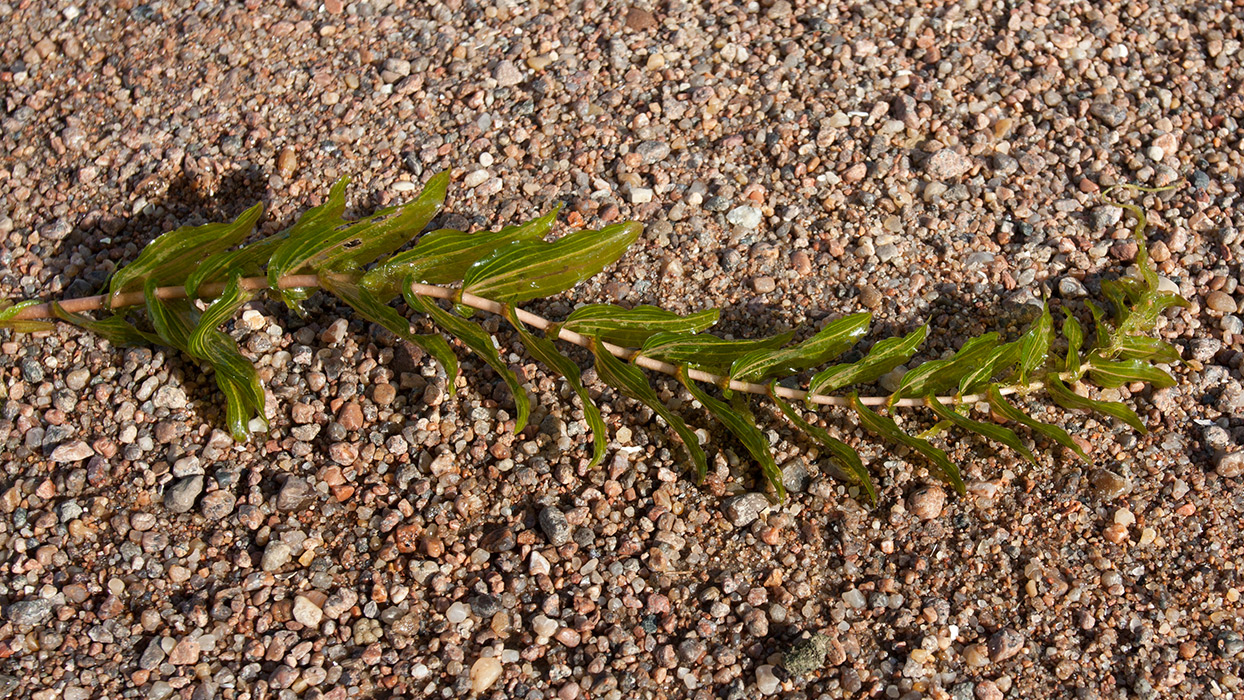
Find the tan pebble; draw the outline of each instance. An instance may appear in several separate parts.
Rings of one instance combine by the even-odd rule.
[[[909,499],[908,508],[914,515],[922,520],[931,520],[940,516],[943,510],[945,501],[945,492],[938,486],[929,486],[917,490]]]
[[[503,670],[501,663],[496,658],[487,657],[478,659],[471,667],[470,676],[473,692],[482,693],[489,689],[501,675]]]
[[[882,302],[882,295],[874,286],[865,284],[859,287],[860,302],[867,308],[874,309],[878,308]]]
[[[753,288],[758,293],[768,293],[774,291],[776,284],[774,278],[767,276],[753,278]]]
[[[295,151],[292,147],[286,146],[280,152],[277,162],[277,169],[282,178],[287,178],[293,174],[297,166],[297,160]]]
[[[1115,523],[1104,529],[1103,536],[1110,542],[1116,544],[1120,544],[1128,539],[1128,530],[1127,526]]]
[[[811,260],[807,253],[803,251],[796,251],[791,257],[791,264],[796,273],[803,275],[809,274],[812,270]]]
[[[1238,310],[1238,306],[1235,300],[1228,294],[1219,290],[1211,292],[1206,298],[1206,306],[1210,309],[1217,312],[1227,314],[1234,313]]]

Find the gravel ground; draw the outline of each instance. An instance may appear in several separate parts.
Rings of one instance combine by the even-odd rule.
[[[41,699],[347,697],[623,698],[1172,698],[1241,696],[1244,481],[1241,148],[1244,20],[1228,3],[970,3],[656,2],[391,1],[68,3],[0,1],[0,296],[50,298],[88,293],[162,230],[236,215],[257,199],[268,205],[265,233],[286,225],[347,173],[358,213],[409,197],[432,172],[449,168],[455,180],[441,225],[475,229],[519,221],[564,200],[563,230],[634,217],[648,228],[616,270],[532,309],[556,317],[583,300],[723,310],[722,330],[742,336],[813,327],[828,316],[869,308],[876,316],[874,340],[932,322],[928,359],[985,330],[1013,331],[1045,293],[1074,306],[1135,257],[1126,219],[1094,196],[1113,182],[1185,186],[1146,199],[1159,269],[1192,303],[1163,319],[1161,333],[1196,361],[1169,391],[1121,391],[1153,428],[1148,437],[1086,415],[1047,413],[1090,444],[1095,463],[1083,466],[1043,444],[1035,468],[976,440],[949,441],[971,484],[966,498],[943,492],[918,459],[873,445],[842,415],[825,412],[830,430],[861,447],[883,490],[879,507],[864,507],[802,438],[764,414],[794,494],[771,507],[737,445],[715,427],[706,432],[711,474],[704,488],[685,478],[684,451],[658,419],[587,376],[615,433],[604,468],[588,471],[588,431],[564,384],[520,354],[509,355],[542,407],[525,433],[513,435],[512,403],[497,376],[471,357],[453,388],[424,356],[319,296],[302,320],[273,303],[253,302],[231,329],[269,387],[273,432],[241,448],[222,431],[222,399],[200,366],[159,349],[118,350],[67,327],[31,338],[0,334],[0,610],[0,695]],[[672,383],[657,385],[698,426],[711,424]],[[503,346],[514,348],[512,332],[490,320]]]

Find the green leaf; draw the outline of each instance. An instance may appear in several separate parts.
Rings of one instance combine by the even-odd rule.
[[[651,336],[660,332],[677,333],[697,333],[714,325],[719,320],[720,310],[712,309],[684,316],[652,306],[644,305],[629,309],[609,304],[592,304],[575,309],[560,326],[565,329],[624,347],[637,348],[644,344]]]
[[[239,249],[220,252],[211,255],[196,267],[185,280],[184,285],[188,296],[194,298],[199,296],[199,290],[203,285],[224,281],[234,274],[245,276],[259,275],[274,252],[288,236],[286,231],[249,244]]]
[[[1059,378],[1057,374],[1052,373],[1046,376],[1046,387],[1053,401],[1064,408],[1083,410],[1105,414],[1117,418],[1143,434],[1147,434],[1147,430],[1141,420],[1132,409],[1121,403],[1096,400],[1081,396],[1075,393]]]
[[[1107,348],[1110,344],[1110,337],[1112,330],[1104,318],[1105,314],[1102,308],[1092,301],[1086,300],[1085,303],[1090,312],[1094,321],[1094,333],[1095,337],[1094,346],[1100,348]]]
[[[1041,315],[1038,320],[1020,339],[1019,368],[1019,384],[1027,384],[1029,374],[1035,370],[1039,370],[1045,365],[1051,340],[1052,330],[1052,320],[1048,303],[1044,303]]]
[[[1021,340],[996,346],[978,365],[960,379],[958,387],[958,394],[968,394],[988,383],[995,376],[1004,372],[1019,361],[1022,351],[1022,345]]]
[[[55,326],[52,322],[36,320],[18,319],[14,318],[24,309],[41,304],[38,300],[25,300],[0,309],[0,328],[8,328],[19,333],[29,333],[54,330]]]
[[[1075,380],[1082,376],[1080,354],[1084,339],[1082,326],[1074,316],[1064,307],[1065,317],[1062,328],[1063,335],[1068,340],[1068,347],[1064,362],[1065,371]]]
[[[345,210],[345,189],[349,182],[349,177],[337,180],[323,203],[304,212],[288,231],[283,242],[269,258],[267,273],[271,290],[290,308],[301,313],[300,301],[306,298],[308,291],[302,288],[284,289],[279,288],[279,280],[288,274],[294,274],[305,258],[289,247],[295,240],[305,242],[312,241],[344,223],[343,215]]]
[[[250,235],[263,211],[263,204],[256,204],[231,222],[179,228],[158,237],[146,246],[135,261],[116,271],[110,280],[109,293],[112,298],[121,293],[143,289],[147,283],[154,282],[156,287],[182,284],[199,263],[210,256],[240,243]]]
[[[421,237],[412,249],[395,255],[368,272],[362,280],[362,285],[380,299],[387,300],[399,293],[401,283],[406,280],[429,284],[448,284],[462,280],[470,266],[503,246],[515,242],[542,239],[552,227],[561,208],[560,204],[547,214],[519,226],[508,226],[496,232],[478,232],[469,234],[458,230],[443,229],[431,232]]]
[[[431,316],[435,323],[448,333],[456,337],[490,366],[507,384],[515,400],[516,412],[515,433],[521,432],[526,426],[530,410],[530,401],[522,382],[501,357],[491,335],[476,324],[448,312],[439,307],[433,299],[415,294],[407,287],[404,291],[405,298],[411,309]]]
[[[949,460],[945,452],[923,439],[909,435],[901,430],[893,420],[872,411],[859,400],[858,395],[853,392],[849,396],[850,402],[860,419],[861,425],[871,432],[891,441],[908,447],[922,454],[936,466],[936,472],[961,495],[965,495],[965,488],[958,466]]]
[[[887,338],[877,342],[863,359],[854,363],[834,365],[817,374],[812,378],[808,394],[824,394],[849,385],[870,383],[878,379],[910,359],[927,337],[929,326],[926,324],[902,337]]]
[[[52,311],[57,318],[91,332],[107,340],[114,346],[139,346],[149,344],[161,344],[160,338],[137,328],[120,315],[112,315],[98,320],[79,314],[66,311],[58,302],[52,302]]]
[[[816,366],[832,360],[857,343],[867,331],[871,320],[871,313],[864,312],[851,315],[827,324],[812,337],[792,347],[777,349],[765,349],[753,351],[736,360],[731,367],[731,378],[740,381],[759,381],[778,376],[788,376],[807,368]]]
[[[250,423],[253,417],[262,420],[264,432],[269,428],[265,412],[265,396],[254,367],[238,350],[236,343],[226,334],[214,328],[205,334],[199,345],[199,349],[206,357],[199,358],[210,363],[214,370],[217,384],[226,398],[226,418],[234,438],[237,442],[245,442],[251,434]]]
[[[649,384],[647,378],[641,370],[636,367],[623,362],[608,352],[601,343],[591,340],[590,347],[596,359],[596,371],[602,381],[647,406],[656,413],[673,428],[683,442],[693,461],[698,482],[702,482],[707,473],[707,460],[695,434],[690,431],[683,420],[666,407]]]
[[[269,282],[275,290],[281,277],[295,274],[326,271],[340,272],[354,270],[398,249],[421,231],[442,208],[448,182],[448,172],[442,172],[431,178],[418,198],[412,202],[388,208],[369,217],[347,224],[340,218],[344,208],[344,190],[349,178],[344,178],[334,185],[327,202],[306,214],[290,231],[289,236],[272,255],[268,267]],[[289,303],[286,289],[279,292]],[[295,302],[290,308],[298,308]]]
[[[999,333],[994,332],[966,341],[959,351],[949,359],[924,362],[906,373],[903,377],[898,388],[890,398],[891,404],[899,398],[924,395],[930,393],[941,393],[957,386],[962,378],[975,369],[987,358],[991,355],[998,344]]]
[[[595,275],[617,260],[641,234],[642,226],[635,222],[622,222],[597,231],[588,230],[573,232],[551,243],[543,241],[519,241],[502,247],[474,264],[467,270],[463,284],[463,291],[503,303],[517,303],[560,293]]]
[[[1174,364],[1183,362],[1180,352],[1176,347],[1164,341],[1146,336],[1126,336],[1117,339],[1117,358],[1127,360],[1144,360],[1157,363]]]
[[[157,336],[161,339],[161,344],[192,355],[189,350],[189,340],[196,322],[193,308],[188,299],[177,299],[165,300],[158,297],[156,291],[159,285],[155,279],[148,279],[144,286],[147,311]]]
[[[829,435],[827,431],[805,420],[791,405],[780,398],[776,393],[776,383],[769,386],[769,396],[785,416],[800,429],[828,450],[832,458],[838,462],[843,472],[864,489],[870,502],[876,504],[878,497],[875,487],[856,450],[845,443]]]
[[[949,422],[962,429],[979,434],[989,440],[1003,444],[1018,452],[1035,465],[1036,458],[1013,431],[1004,427],[971,419],[947,407],[939,402],[936,396],[930,394],[925,397],[925,404],[943,421]]]
[[[988,390],[988,400],[992,411],[1001,417],[1013,422],[1021,424],[1072,451],[1084,461],[1091,464],[1091,459],[1065,430],[1057,426],[1042,422],[1033,419],[1005,400],[996,385],[991,385]]]
[[[721,401],[710,396],[686,376],[685,368],[679,368],[678,378],[687,390],[741,442],[755,461],[760,465],[763,474],[776,493],[779,501],[785,500],[786,494],[781,471],[777,466],[771,451],[771,447],[766,437],[756,426],[751,416],[737,411]]]
[[[445,339],[437,334],[422,335],[411,332],[409,320],[394,309],[381,301],[360,286],[354,276],[322,272],[319,276],[323,288],[347,303],[366,319],[385,328],[399,337],[421,348],[439,362],[444,369],[451,388],[458,374],[458,361],[453,351]]]
[[[677,365],[688,365],[711,372],[723,372],[738,358],[753,351],[781,346],[788,342],[794,334],[789,332],[767,338],[742,340],[728,340],[706,334],[663,332],[652,335],[644,342],[640,354],[661,361]]]
[[[226,417],[235,440],[242,442],[249,438],[251,418],[259,418],[267,431],[268,423],[265,413],[266,398],[257,373],[252,363],[241,354],[234,340],[217,327],[233,316],[239,308],[251,298],[251,294],[240,289],[239,275],[234,274],[220,296],[201,315],[187,342],[189,354],[195,358],[209,362],[215,371],[217,384],[226,398]]]
[[[539,362],[551,368],[563,377],[578,396],[583,407],[584,417],[592,431],[594,444],[593,459],[588,467],[596,467],[604,458],[607,446],[607,430],[599,409],[582,383],[581,378],[581,370],[575,362],[557,350],[553,342],[547,339],[535,336],[519,320],[513,306],[506,306],[506,317],[517,330],[524,345],[531,356]]]
[[[1094,354],[1088,358],[1088,375],[1091,382],[1099,387],[1114,388],[1133,382],[1145,382],[1158,389],[1174,386],[1175,380],[1170,374],[1142,360],[1129,360],[1111,361]]]

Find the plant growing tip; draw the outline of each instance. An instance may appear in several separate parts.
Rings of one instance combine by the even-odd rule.
[[[50,328],[42,319],[55,318],[94,332],[116,345],[156,343],[175,348],[212,367],[225,400],[228,426],[238,442],[267,427],[267,405],[257,372],[221,327],[257,292],[265,289],[301,314],[301,302],[317,287],[335,296],[371,322],[420,347],[443,366],[451,382],[458,375],[458,359],[442,334],[418,334],[390,302],[397,296],[485,361],[508,386],[516,407],[516,432],[525,427],[531,404],[523,381],[502,356],[492,335],[468,317],[474,309],[502,315],[516,330],[529,355],[562,376],[580,401],[594,440],[590,466],[600,465],[608,451],[605,423],[581,379],[580,367],[555,346],[558,340],[589,348],[600,380],[648,407],[681,438],[697,481],[705,479],[709,463],[696,433],[660,399],[643,370],[669,374],[742,445],[780,501],[787,491],[768,436],[758,426],[749,398],[755,394],[769,401],[792,425],[824,448],[840,473],[875,503],[879,494],[857,450],[806,419],[791,403],[848,408],[870,434],[924,456],[932,470],[962,495],[965,487],[958,466],[926,438],[953,426],[1001,444],[1035,463],[1037,457],[1014,430],[968,416],[977,405],[988,406],[988,415],[1016,424],[1089,460],[1081,446],[1062,428],[1035,420],[1006,401],[1005,395],[1046,393],[1057,406],[1109,415],[1143,433],[1146,427],[1131,407],[1078,394],[1070,387],[1080,382],[1104,388],[1139,382],[1162,388],[1176,381],[1161,365],[1181,362],[1178,349],[1149,335],[1162,311],[1187,302],[1161,289],[1144,241],[1145,213],[1136,205],[1118,204],[1135,214],[1139,275],[1102,284],[1113,315],[1088,302],[1096,329],[1088,339],[1076,317],[1066,307],[1060,328],[1068,349],[1054,357],[1055,326],[1048,301],[1034,325],[1013,341],[992,333],[967,339],[952,357],[921,363],[903,373],[890,397],[860,397],[857,391],[911,360],[929,334],[927,323],[901,337],[879,339],[860,360],[826,366],[858,343],[868,332],[872,314],[858,313],[835,320],[802,342],[791,344],[792,334],[756,339],[726,339],[707,332],[720,317],[716,308],[684,316],[649,305],[631,309],[605,304],[587,304],[557,324],[517,307],[523,302],[561,294],[612,265],[642,234],[642,225],[629,221],[544,241],[556,221],[560,205],[539,218],[490,233],[441,229],[419,235],[442,209],[450,176],[442,172],[429,179],[418,198],[356,221],[344,220],[346,177],[336,183],[323,203],[305,212],[290,229],[243,246],[263,212],[258,204],[231,222],[178,229],[159,237],[113,276],[107,296],[41,304],[32,300],[0,307],[0,326],[26,332]],[[924,406],[938,422],[922,436],[908,435],[893,418],[870,408],[880,404],[890,410]],[[806,391],[780,385],[807,370],[814,370]],[[211,299],[205,310],[191,301],[195,298]],[[104,314],[100,319],[82,314],[91,309]],[[449,300],[458,314],[437,302]]]

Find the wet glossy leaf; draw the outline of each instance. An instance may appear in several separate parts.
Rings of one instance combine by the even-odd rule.
[[[1087,463],[1091,463],[1090,458],[1066,431],[1057,426],[1041,422],[1033,419],[1005,400],[1001,394],[997,385],[988,387],[988,399],[992,412],[1005,419],[1023,425],[1043,436],[1072,451]]]
[[[930,327],[926,324],[902,337],[887,338],[879,341],[871,348],[867,355],[858,362],[831,366],[813,377],[809,389],[809,394],[825,394],[846,386],[873,382],[909,360],[923,343]]]
[[[1142,382],[1150,384],[1157,390],[1175,385],[1175,379],[1168,373],[1142,360],[1122,360],[1116,361],[1108,360],[1096,355],[1090,355],[1088,359],[1088,375],[1091,382],[1099,387],[1116,388],[1132,382]]]
[[[398,249],[421,231],[442,208],[448,182],[448,172],[442,172],[431,178],[418,198],[411,202],[386,209],[358,221],[347,223],[341,217],[344,210],[344,190],[349,178],[344,178],[334,185],[327,202],[304,215],[290,231],[288,237],[271,256],[268,268],[269,282],[275,290],[281,277],[302,273],[326,271],[340,272],[354,270]],[[282,299],[290,298],[287,290],[281,290]]]
[[[1019,453],[1032,463],[1036,463],[1035,457],[1014,432],[1004,427],[971,419],[947,407],[938,401],[936,396],[930,394],[925,397],[925,403],[941,420],[952,424],[964,430],[978,434],[987,439],[1007,446]]]
[[[1094,346],[1100,348],[1107,348],[1110,344],[1110,337],[1112,330],[1104,318],[1105,314],[1102,308],[1098,305],[1091,301],[1086,300],[1085,303],[1090,312],[1094,321]]]
[[[663,419],[676,432],[691,456],[698,482],[702,482],[707,472],[707,463],[705,455],[694,433],[689,430],[684,421],[665,406],[651,387],[644,373],[636,367],[625,363],[612,355],[598,342],[591,342],[591,349],[596,359],[596,371],[602,381],[647,406]]]
[[[266,398],[255,367],[240,352],[234,340],[217,327],[234,316],[237,310],[253,296],[241,290],[235,274],[222,293],[201,315],[188,340],[188,352],[191,356],[208,362],[214,368],[217,384],[226,398],[226,417],[235,441],[244,441],[249,437],[251,420],[258,417],[266,432],[268,423],[265,413]]]
[[[1020,338],[1019,365],[1019,384],[1027,384],[1030,373],[1040,370],[1046,363],[1053,330],[1053,324],[1048,303],[1045,303],[1038,321]]]
[[[732,379],[743,381],[761,381],[778,376],[787,376],[832,360],[856,344],[867,331],[871,320],[871,313],[864,312],[851,315],[827,324],[812,337],[794,346],[784,348],[756,350],[741,357],[732,364],[730,375]]]
[[[399,337],[421,348],[441,364],[448,379],[448,386],[452,387],[458,373],[458,362],[456,356],[444,338],[437,334],[424,335],[413,333],[410,329],[410,321],[388,305],[383,303],[360,286],[355,276],[329,273],[320,273],[322,287],[344,301],[364,318],[385,328]]]
[[[135,261],[117,270],[110,281],[109,292],[112,297],[123,292],[143,290],[148,282],[154,282],[156,287],[181,285],[202,260],[240,243],[250,235],[263,211],[262,204],[256,204],[231,222],[179,228],[158,237],[146,246]]]
[[[185,299],[177,299],[165,300],[158,297],[155,291],[159,286],[155,280],[148,280],[144,286],[147,310],[156,334],[160,339],[161,344],[189,353],[189,339],[197,320],[194,316],[194,310],[189,301]]]
[[[271,256],[288,235],[286,231],[249,244],[239,249],[220,252],[211,255],[196,267],[185,280],[184,286],[189,297],[197,297],[200,288],[204,285],[223,281],[234,274],[246,276],[260,275]]]
[[[560,293],[595,275],[617,260],[638,237],[643,227],[634,221],[607,226],[599,231],[576,231],[551,243],[543,241],[525,241],[507,244],[468,268],[463,283],[464,291],[502,303],[517,303]]]
[[[724,372],[737,358],[757,350],[778,347],[788,342],[794,336],[790,331],[774,337],[751,340],[728,340],[705,334],[660,332],[652,336],[645,341],[641,350],[643,356],[677,365],[688,365],[711,372]]]
[[[761,466],[762,473],[768,482],[774,489],[780,502],[785,499],[786,492],[781,473],[775,462],[768,439],[756,426],[754,421],[750,415],[735,410],[725,403],[709,395],[685,375],[685,369],[680,369],[678,378],[692,395],[706,410],[720,421],[744,446],[753,459]]]
[[[114,346],[140,346],[148,344],[160,344],[160,338],[137,328],[120,315],[111,315],[98,320],[83,315],[66,311],[58,302],[52,302],[52,311],[57,318],[91,332],[107,340]]]
[[[1046,376],[1046,387],[1053,401],[1064,408],[1091,411],[1115,417],[1143,434],[1148,433],[1144,424],[1134,411],[1122,403],[1096,400],[1075,394],[1056,374],[1052,373]]]
[[[719,320],[720,310],[711,309],[684,316],[655,307],[644,305],[629,309],[609,304],[592,304],[575,309],[562,324],[562,328],[624,347],[637,348],[644,344],[648,338],[659,332],[684,333],[697,333],[714,325]]]
[[[969,394],[989,383],[994,377],[1006,372],[1019,361],[1022,351],[1022,341],[1017,341],[997,346],[971,370],[960,379],[958,387],[958,394]]]
[[[1064,309],[1066,315],[1063,323],[1062,332],[1069,343],[1064,362],[1064,369],[1072,378],[1077,379],[1082,375],[1080,354],[1083,343],[1083,331],[1079,322],[1068,310]]]
[[[560,204],[547,214],[519,226],[507,226],[499,231],[467,233],[460,231],[445,229],[434,231],[422,236],[411,250],[400,253],[383,262],[364,276],[362,285],[380,299],[387,300],[400,293],[400,284],[406,280],[428,284],[447,284],[461,281],[471,265],[510,243],[542,239],[551,229],[561,208]]]
[[[893,420],[886,416],[879,415],[860,402],[857,394],[853,393],[849,395],[851,405],[859,417],[862,426],[871,432],[893,442],[906,446],[920,453],[934,464],[936,473],[961,495],[965,494],[965,488],[958,466],[949,460],[945,452],[923,439],[909,435],[901,430]]]
[[[843,473],[864,489],[870,502],[874,504],[877,502],[877,493],[874,485],[856,450],[845,443],[830,436],[828,432],[804,419],[792,406],[775,393],[775,384],[770,386],[769,395],[782,413],[801,430],[828,450],[832,459],[839,464]]]
[[[898,388],[891,397],[891,402],[899,398],[921,396],[930,393],[940,394],[957,386],[963,377],[978,367],[998,346],[999,334],[994,332],[967,341],[955,355],[948,359],[924,362],[906,373],[903,377]]]
[[[15,317],[25,309],[40,304],[39,300],[26,300],[0,309],[0,328],[7,328],[19,333],[29,333],[54,330],[55,326],[52,322],[26,319],[19,319]]]
[[[592,432],[594,447],[592,460],[588,467],[594,467],[600,464],[604,457],[607,446],[607,430],[599,409],[582,383],[580,367],[572,360],[560,352],[551,340],[534,335],[519,321],[512,306],[506,306],[506,317],[517,330],[524,345],[530,355],[539,362],[551,368],[564,378],[579,398],[583,408],[584,418]]]
[[[486,362],[507,384],[514,398],[516,407],[516,415],[514,432],[519,433],[525,428],[530,411],[530,400],[522,383],[501,357],[491,335],[478,325],[440,308],[433,299],[414,294],[408,287],[403,295],[411,309],[431,316],[434,322],[444,330],[461,341],[473,352]]]
[[[1183,362],[1180,352],[1176,347],[1162,340],[1145,336],[1127,336],[1118,339],[1117,346],[1118,351],[1117,358],[1125,360],[1143,360],[1157,363],[1172,364]]]

